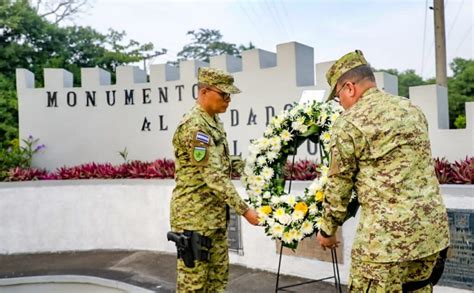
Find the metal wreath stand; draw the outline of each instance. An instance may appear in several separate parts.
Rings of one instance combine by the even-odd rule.
[[[286,291],[285,289],[304,285],[318,282],[334,278],[336,292],[342,293],[342,290],[338,265],[336,250],[336,248],[331,248],[332,265],[333,269],[333,274],[334,275],[314,280],[287,285],[279,287],[280,272],[281,266],[282,255],[284,246],[283,245],[283,241],[281,241],[281,245],[280,250],[278,267],[276,283],[275,292],[276,293],[279,291]],[[298,143],[297,139],[295,139],[295,144],[293,156],[292,160],[291,171],[288,190],[288,195],[291,191],[292,184],[294,167],[296,152],[297,154]],[[319,145],[319,150],[321,157],[321,163],[322,161],[322,148],[317,137],[315,142],[312,138],[307,138]]]

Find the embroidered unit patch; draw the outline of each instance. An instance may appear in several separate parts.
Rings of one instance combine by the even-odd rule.
[[[209,144],[209,136],[204,133],[200,132],[197,132],[196,136],[196,140],[202,142],[206,144]]]
[[[193,156],[196,162],[199,162],[203,160],[206,156],[207,149],[205,147],[195,146],[193,152]]]

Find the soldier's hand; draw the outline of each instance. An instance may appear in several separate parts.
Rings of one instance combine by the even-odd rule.
[[[335,235],[329,236],[331,237],[326,237],[322,236],[320,231],[318,231],[317,237],[316,237],[320,244],[323,248],[325,251],[327,247],[328,248],[330,249],[338,247],[338,246],[340,242],[338,241],[337,240]]]
[[[248,222],[253,225],[257,225],[259,224],[258,215],[256,211],[252,208],[249,208],[243,215]]]

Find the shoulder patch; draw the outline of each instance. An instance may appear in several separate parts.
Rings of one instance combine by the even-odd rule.
[[[196,140],[206,144],[209,144],[210,139],[208,135],[202,132],[198,131],[195,138]]]
[[[200,162],[204,160],[206,157],[207,151],[206,147],[200,146],[194,146],[193,153],[193,157],[196,162]]]

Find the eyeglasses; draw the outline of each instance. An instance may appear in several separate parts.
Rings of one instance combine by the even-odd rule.
[[[354,85],[365,79],[366,78],[362,78],[360,79],[359,79],[355,81],[346,81],[343,85],[336,93],[334,97],[334,101],[338,102],[339,104],[340,102],[340,100],[339,95],[342,90],[348,83],[352,83]]]
[[[214,89],[209,87],[210,88],[206,88],[209,90],[217,93],[222,97],[224,101],[229,101],[230,99],[231,94],[230,93],[226,93],[221,91],[218,91]]]
[[[335,100],[338,104],[340,101],[339,95],[342,90],[343,89],[344,89],[348,82],[345,82],[343,86],[337,91],[335,95],[334,100],[334,102]]]

